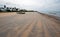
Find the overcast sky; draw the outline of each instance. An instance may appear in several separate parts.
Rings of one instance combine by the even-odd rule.
[[[52,10],[59,11],[60,9],[60,0],[0,0],[0,6],[1,4],[5,4],[9,5],[9,3],[12,7],[14,3],[14,7],[15,5],[16,3],[16,7],[17,6],[24,9],[31,9],[41,11],[48,10]]]

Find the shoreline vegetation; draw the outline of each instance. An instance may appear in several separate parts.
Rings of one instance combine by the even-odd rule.
[[[20,9],[15,7],[11,8],[13,7],[6,7],[6,5],[3,6],[5,7],[0,7],[0,13],[4,13],[8,12],[6,13],[11,12],[16,12],[20,13],[25,12],[38,12],[33,10],[32,10]]]

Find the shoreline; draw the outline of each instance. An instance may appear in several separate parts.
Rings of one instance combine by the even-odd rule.
[[[38,12],[40,14],[43,16],[44,16],[50,19],[53,19],[55,22],[60,23],[60,17],[51,15]]]

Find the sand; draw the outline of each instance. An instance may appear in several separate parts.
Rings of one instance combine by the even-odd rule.
[[[8,12],[10,13],[6,13],[2,12],[4,13],[0,13],[0,17],[11,16],[15,15],[17,13],[15,12],[10,12],[12,13]]]

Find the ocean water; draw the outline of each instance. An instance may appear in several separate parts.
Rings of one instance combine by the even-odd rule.
[[[58,13],[55,14],[55,15],[60,17],[60,12]]]
[[[60,17],[60,11],[51,11],[49,12],[45,12],[43,13],[51,15],[55,16]]]
[[[54,12],[50,13],[47,13],[54,16],[60,17],[60,12]]]

